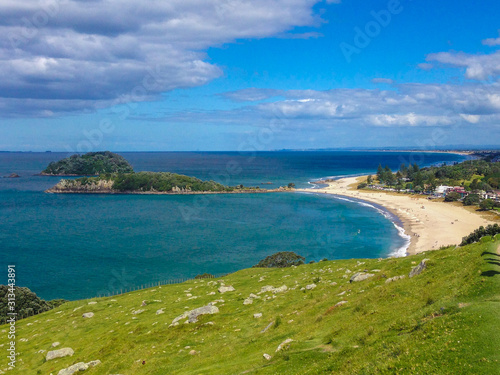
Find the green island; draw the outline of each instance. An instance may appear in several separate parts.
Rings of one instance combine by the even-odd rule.
[[[81,155],[76,154],[56,162],[51,162],[41,173],[41,175],[60,176],[94,176],[109,173],[132,173],[133,169],[126,159],[119,155],[106,150],[101,152],[92,152]]]
[[[500,367],[500,337],[497,333],[500,322],[500,235],[482,237],[479,241],[462,246],[453,246],[402,258],[376,259],[326,260],[311,264],[301,264],[302,258],[281,253],[277,259],[268,259],[259,267],[242,270],[221,278],[199,278],[179,284],[162,285],[114,296],[67,302],[51,310],[16,322],[16,349],[21,355],[12,374],[66,374],[85,369],[87,374],[144,374],[153,375],[176,374],[434,374],[497,374]]]

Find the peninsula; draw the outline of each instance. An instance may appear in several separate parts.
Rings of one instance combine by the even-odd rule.
[[[68,193],[91,194],[207,194],[248,193],[258,193],[281,192],[294,190],[291,183],[288,187],[280,187],[276,189],[261,189],[259,186],[255,187],[247,187],[240,185],[234,187],[221,184],[214,181],[204,181],[197,178],[168,172],[139,172],[135,173],[123,173],[105,174],[95,177],[83,177],[76,179],[63,179],[53,187],[45,191],[48,193]]]

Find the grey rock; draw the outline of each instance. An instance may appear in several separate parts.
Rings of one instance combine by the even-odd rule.
[[[219,309],[215,306],[211,305],[207,305],[190,311],[185,312],[181,315],[177,317],[173,320],[171,325],[177,325],[174,323],[178,323],[181,320],[187,318],[189,323],[194,323],[198,321],[198,317],[201,315],[212,314],[218,313]]]
[[[55,348],[56,347],[60,345],[60,342],[55,342],[50,345]]]
[[[156,315],[164,314],[164,308],[162,308],[156,311]]]
[[[349,301],[342,300],[344,301],[341,301],[334,305],[334,307],[338,307],[343,305],[344,304],[348,302]]]
[[[430,259],[423,259],[417,266],[413,267],[409,274],[409,278],[411,278],[420,274],[426,269],[426,267],[427,261]]]
[[[260,294],[272,291],[275,289],[273,286],[267,285],[262,287],[260,292],[258,293]]]
[[[58,358],[64,357],[67,356],[71,356],[74,354],[74,350],[70,348],[62,348],[62,349],[51,351],[48,352],[46,356],[46,361],[52,360]]]
[[[261,329],[261,333],[263,333],[267,331],[274,323],[275,322],[270,322],[262,331]]]
[[[357,282],[365,280],[371,277],[375,276],[375,274],[373,274],[362,272],[357,272],[350,278],[350,282]]]
[[[94,313],[92,312],[87,312],[89,313],[85,313],[81,316],[84,318],[90,318],[94,317]]]
[[[384,282],[387,284],[397,280],[402,279],[406,277],[406,275],[402,275],[398,276],[395,276],[391,278],[389,278]]]
[[[58,375],[71,375],[78,372],[87,370],[88,369],[95,366],[99,365],[101,362],[100,360],[96,360],[87,363],[81,362],[75,364],[67,368],[63,369],[58,372]]]
[[[245,305],[249,305],[253,303],[253,299],[249,298],[248,298],[244,300],[243,304]]]
[[[292,341],[294,340],[289,338],[284,341],[277,347],[276,352],[278,352],[282,350],[286,345],[292,342],[294,342]]]
[[[265,359],[269,361],[269,359],[270,361],[272,357],[268,354],[266,353],[264,353],[263,356]]]
[[[146,310],[143,309],[140,309],[132,311],[132,314],[135,315],[140,314]]]
[[[317,285],[313,283],[313,284],[306,285],[305,289],[307,290],[311,290],[317,287]]]
[[[284,285],[278,288],[275,288],[271,291],[274,293],[281,293],[287,291],[288,289],[286,285]]]
[[[218,288],[218,292],[222,294],[227,292],[234,291],[235,291],[235,288],[232,286],[222,286]]]
[[[262,313],[256,313],[252,315],[254,316],[252,317],[257,318],[261,318],[262,317]]]

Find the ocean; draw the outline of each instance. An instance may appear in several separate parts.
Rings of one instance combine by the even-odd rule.
[[[0,263],[4,269],[0,282],[6,284],[8,265],[15,264],[17,285],[28,287],[44,299],[64,298],[72,300],[117,292],[156,282],[191,277],[204,273],[223,274],[252,266],[265,257],[279,251],[293,251],[305,257],[307,262],[324,259],[371,258],[391,256],[404,249],[407,241],[399,229],[398,220],[380,208],[360,202],[316,194],[294,193],[164,196],[116,195],[65,195],[45,194],[44,190],[56,184],[60,178],[36,175],[50,162],[65,158],[67,153],[0,153],[0,177],[16,172],[21,178],[0,178]],[[133,166],[136,171],[167,171],[213,180],[230,185],[258,186],[272,188],[292,182],[298,187],[315,187],[314,181],[322,178],[373,173],[379,164],[397,169],[401,163],[415,162],[422,166],[464,160],[465,156],[440,153],[319,151],[315,152],[269,152],[249,153],[227,152],[183,152],[121,153]]]

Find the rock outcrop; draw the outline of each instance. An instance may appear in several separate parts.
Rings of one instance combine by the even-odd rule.
[[[67,356],[71,356],[74,354],[74,350],[71,348],[64,348],[56,350],[50,351],[49,351],[46,356],[46,361],[52,360],[57,358],[61,358]]]
[[[420,274],[426,269],[427,265],[427,261],[429,261],[429,259],[423,259],[420,263],[411,270],[409,274],[409,278],[411,278]]]

